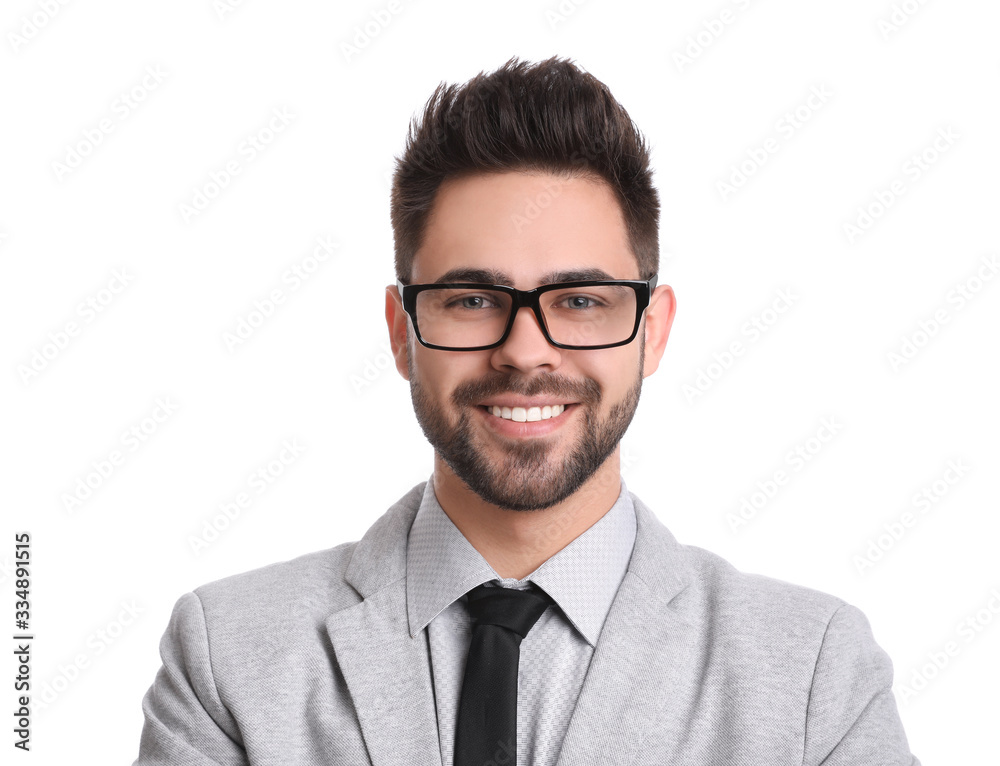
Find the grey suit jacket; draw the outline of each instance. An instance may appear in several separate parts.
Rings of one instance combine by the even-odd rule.
[[[910,753],[891,690],[892,666],[859,610],[831,596],[769,578],[741,573],[713,553],[680,544],[634,494],[637,532],[632,558],[601,634],[562,747],[558,766],[661,766],[822,764],[826,766],[920,764]],[[163,665],[143,701],[144,721],[137,764],[208,764],[373,764],[377,766],[440,766],[441,760],[426,637],[409,637],[405,597],[405,543],[425,486],[415,487],[376,521],[360,541],[207,584],[179,599],[160,647]]]

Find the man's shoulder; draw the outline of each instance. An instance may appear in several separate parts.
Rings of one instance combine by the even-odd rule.
[[[306,553],[289,560],[273,563],[208,582],[194,590],[202,601],[226,601],[275,596],[279,598],[286,597],[303,588],[342,579],[344,570],[358,541],[348,541],[330,548]]]
[[[718,554],[696,546],[679,544],[693,577],[691,582],[702,594],[703,598],[717,608],[732,612],[751,612],[762,616],[771,613],[792,616],[830,615],[846,603],[843,599],[817,589],[763,574],[743,571]]]
[[[854,662],[856,655],[877,650],[872,641],[870,625],[862,611],[835,595],[766,575],[742,571],[720,555],[697,546],[678,544],[674,553],[681,561],[684,584],[671,601],[668,610],[687,625],[692,647],[711,647],[710,653],[726,678],[734,665],[744,669],[751,666],[788,678],[809,679],[823,649],[847,662]]]
[[[863,613],[843,599],[824,591],[761,574],[742,571],[720,555],[693,545],[680,545],[678,554],[684,558],[688,574],[687,586],[677,596],[679,611],[702,639],[749,662],[786,668],[801,665],[803,673],[810,672],[822,647],[831,637],[831,631],[849,644],[865,641],[870,634],[870,627]]]
[[[784,624],[795,621],[826,625],[834,614],[847,604],[844,600],[823,591],[770,576],[741,570],[721,555],[698,546],[679,542],[647,506],[635,497],[637,510],[642,515],[647,535],[656,543],[648,549],[657,553],[647,559],[656,559],[656,565],[643,567],[643,571],[660,578],[661,588],[668,583],[665,591],[678,599],[683,612],[693,615],[700,621],[708,619],[730,624],[735,621]]]
[[[379,555],[397,560],[405,555],[405,537],[409,521],[422,494],[423,484],[418,484],[378,517],[360,540],[340,543],[334,547],[305,554],[290,560],[271,564],[204,584],[194,590],[208,622],[223,622],[231,618],[243,622],[258,620],[264,625],[273,619],[297,620],[321,618],[360,602],[366,586],[363,576],[355,569],[352,576],[352,560],[357,569],[356,557],[367,561],[377,559]]]
[[[238,624],[245,635],[266,633],[276,629],[321,622],[332,611],[344,608],[360,601],[360,597],[345,580],[344,573],[358,541],[343,543],[331,548],[306,554],[287,561],[275,563],[204,584],[194,590],[202,609],[206,625],[210,628]]]

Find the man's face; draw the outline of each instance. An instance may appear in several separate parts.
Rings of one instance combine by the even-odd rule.
[[[643,327],[630,345],[600,350],[565,350],[549,345],[531,309],[521,309],[503,346],[490,350],[457,352],[429,349],[418,344],[409,327],[404,367],[397,355],[397,365],[408,378],[417,419],[434,449],[455,475],[484,500],[501,508],[527,510],[546,508],[572,495],[614,453],[634,414],[644,376],[655,369],[659,354],[650,366],[645,364]],[[638,266],[628,246],[624,221],[612,190],[604,183],[582,178],[568,179],[546,174],[503,173],[446,181],[439,190],[423,243],[415,257],[411,282],[417,284],[441,281],[495,282],[525,289],[576,279],[639,279]],[[505,409],[554,407],[564,411],[542,420],[524,423],[502,417]]]

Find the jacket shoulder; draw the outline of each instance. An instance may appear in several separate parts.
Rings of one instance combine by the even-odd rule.
[[[360,603],[383,579],[394,580],[405,567],[406,535],[422,496],[425,482],[411,489],[376,520],[359,541],[346,542],[334,547],[224,578],[198,587],[194,592],[203,609],[206,628],[220,646],[231,640],[237,643],[253,640],[253,636],[280,635],[310,636],[330,615]]]
[[[315,665],[324,645],[317,639],[330,613],[356,604],[362,599],[345,580],[343,574],[358,543],[352,542],[224,578],[201,586],[179,598],[159,646],[165,669],[168,665],[190,678],[190,682],[217,700],[220,710],[238,708],[245,696],[245,690],[261,683],[277,683],[276,668],[288,668],[292,656],[296,667]]]
[[[741,571],[719,555],[696,546],[679,545],[679,555],[684,558],[690,577],[688,586],[680,596],[685,603],[687,614],[698,615],[699,621],[714,627],[718,634],[735,643],[752,645],[758,651],[770,646],[797,647],[803,652],[802,660],[813,661],[826,632],[837,613],[846,607],[848,611],[857,611],[842,599],[819,590],[763,575]]]
[[[225,624],[234,620],[247,629],[257,620],[264,625],[304,619],[310,615],[325,616],[335,609],[339,609],[360,601],[356,591],[346,582],[344,574],[356,546],[356,541],[341,544],[332,548],[303,555],[287,561],[272,564],[205,584],[195,589],[208,623]]]

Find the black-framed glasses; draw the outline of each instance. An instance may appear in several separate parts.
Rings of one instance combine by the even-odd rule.
[[[545,285],[529,290],[520,290],[508,286],[471,283],[456,283],[404,285],[396,280],[404,309],[411,319],[418,341],[426,347],[439,350],[472,351],[492,349],[503,344],[511,331],[518,309],[526,307],[533,311],[548,342],[554,346],[566,349],[602,349],[626,345],[636,337],[643,312],[647,307],[658,278],[654,276],[648,280],[586,280]]]

